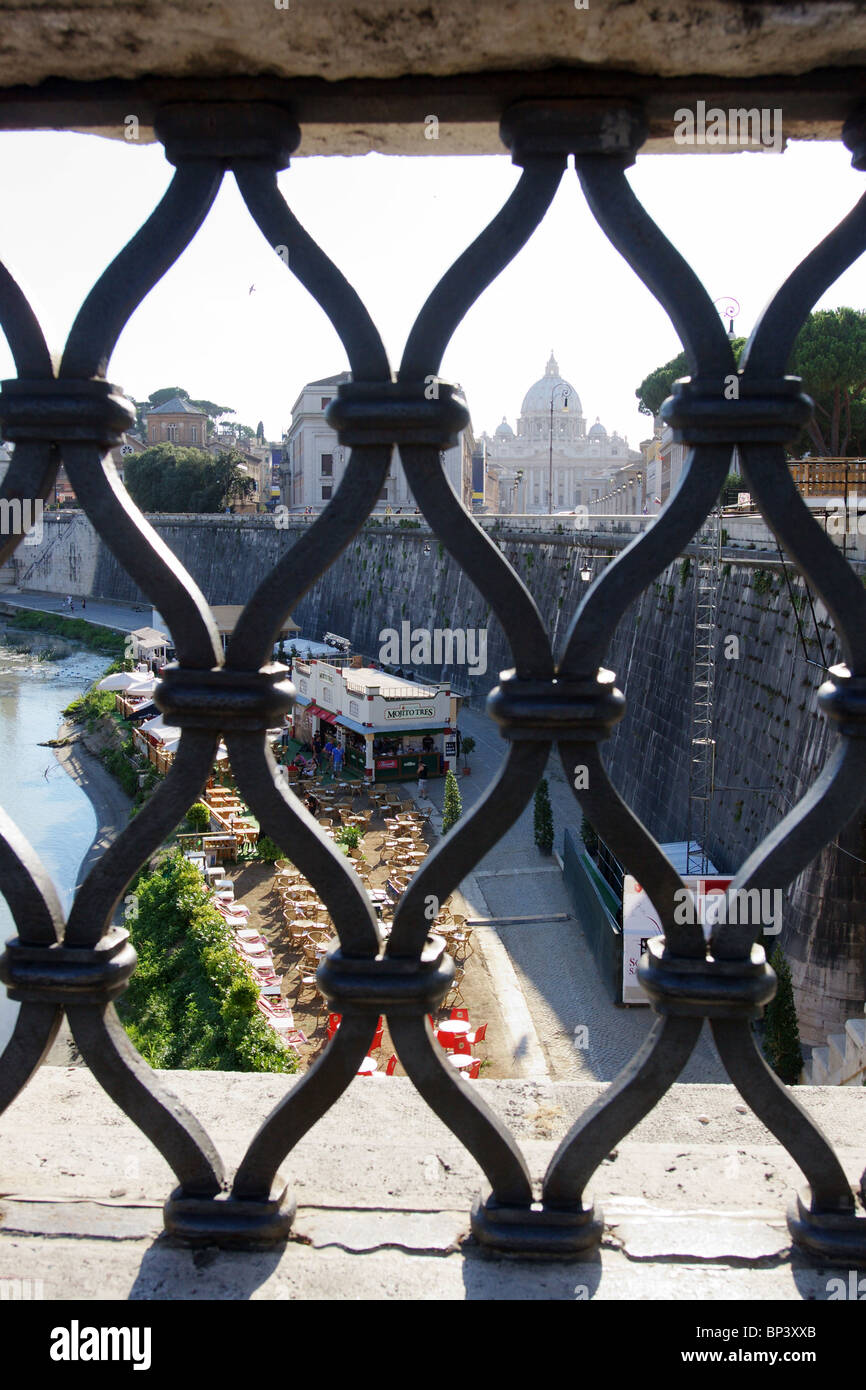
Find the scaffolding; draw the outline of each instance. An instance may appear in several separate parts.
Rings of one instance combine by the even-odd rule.
[[[707,850],[715,768],[715,741],[713,737],[713,706],[715,663],[716,607],[721,568],[721,507],[716,507],[709,515],[696,540],[695,604],[693,638],[693,684],[689,773],[686,873],[705,874],[709,864]]]

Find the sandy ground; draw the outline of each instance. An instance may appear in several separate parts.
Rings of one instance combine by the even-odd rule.
[[[228,875],[235,882],[235,899],[250,909],[249,925],[256,927],[268,942],[276,970],[283,978],[283,994],[292,1007],[296,1026],[309,1038],[301,1062],[301,1070],[305,1070],[327,1044],[327,1008],[319,1012],[320,996],[298,989],[300,952],[292,948],[283,921],[280,902],[273,888],[274,866],[253,863],[228,869]],[[461,990],[472,1028],[488,1023],[488,1035],[473,1053],[482,1059],[482,1076],[490,1079],[511,1075],[510,1054],[504,1041],[505,1031],[489,973],[481,950],[476,948],[467,958]],[[362,847],[369,863],[373,866],[371,880],[374,887],[384,886],[388,870],[378,867],[380,847],[386,836],[382,819],[373,816],[371,829],[362,841]],[[395,1050],[386,1024],[381,1047],[373,1054],[382,1069]],[[455,911],[465,910],[462,899],[456,894],[451,905]],[[425,837],[431,847],[438,837],[428,829]],[[398,1060],[395,1075],[406,1075]]]

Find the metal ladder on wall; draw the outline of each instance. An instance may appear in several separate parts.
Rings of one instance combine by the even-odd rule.
[[[693,635],[693,682],[689,774],[686,873],[704,875],[708,866],[707,846],[714,784],[715,742],[713,735],[713,710],[717,595],[721,569],[721,509],[717,506],[710,514],[696,539],[695,605]]]

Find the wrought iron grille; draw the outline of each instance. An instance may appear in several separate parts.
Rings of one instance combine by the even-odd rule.
[[[828,1259],[866,1258],[866,1215],[827,1139],[758,1053],[751,1025],[776,988],[755,924],[718,920],[707,944],[699,921],[681,922],[682,880],[608,778],[600,747],[627,707],[604,660],[611,636],[629,605],[695,536],[719,496],[736,445],[753,498],[834,619],[846,657],[820,691],[821,706],[840,733],[835,756],[811,789],[741,867],[729,892],[785,886],[856,812],[866,786],[866,598],[862,585],[798,496],[782,447],[809,416],[811,403],[785,368],[797,332],[818,296],[866,249],[866,196],[788,278],[756,326],[740,368],[704,285],[639,204],[626,178],[648,129],[639,102],[579,99],[521,102],[506,110],[500,133],[522,175],[503,208],[443,277],[419,312],[395,374],[376,328],[356,292],[293,215],[276,184],[300,138],[289,109],[268,102],[175,102],[156,112],[155,127],[176,172],[163,200],[93,288],[76,317],[56,376],[40,327],[20,286],[0,267],[0,317],[19,375],[1,386],[0,420],[16,447],[3,498],[46,498],[61,460],[94,528],[169,623],[178,658],[159,685],[155,702],[182,734],[177,759],[155,795],[90,872],[65,919],[39,858],[4,813],[0,822],[1,883],[19,932],[2,957],[2,979],[21,1006],[14,1035],[0,1060],[0,1109],[8,1105],[41,1064],[65,1014],[82,1055],[99,1082],[167,1159],[179,1183],[165,1207],[165,1229],[179,1239],[240,1246],[286,1239],[295,1207],[280,1168],[297,1142],[351,1084],[384,1012],[405,1070],[424,1099],[477,1160],[489,1184],[471,1212],[472,1232],[485,1247],[515,1253],[574,1257],[598,1246],[603,1217],[583,1195],[596,1167],[675,1082],[707,1020],[732,1082],[800,1167],[810,1185],[788,1214],[798,1244]],[[668,312],[686,351],[690,372],[663,407],[663,416],[690,449],[682,483],[653,526],[633,539],[589,588],[555,653],[529,590],[449,488],[439,459],[469,418],[463,399],[438,374],[444,349],[469,307],[535,232],[566,172],[570,154],[590,209],[607,236]],[[136,306],[181,254],[202,224],[229,169],[256,224],[331,320],[347,351],[352,376],[327,411],[351,459],[330,505],[258,586],[224,652],[205,599],[119,485],[108,451],[135,416],[131,405],[105,377],[114,345]],[[279,784],[264,733],[292,704],[295,690],[269,662],[275,635],[309,586],[342,552],[374,507],[396,446],[425,520],[498,615],[515,660],[488,701],[507,748],[500,774],[476,809],[443,838],[402,897],[386,947],[360,883],[305,809]],[[665,926],[641,961],[640,976],[658,1017],[641,1051],[562,1141],[537,1190],[516,1141],[480,1096],[446,1065],[426,1018],[448,991],[454,967],[423,913],[428,893],[443,902],[526,807],[555,744],[569,781],[584,767],[579,804],[618,859],[640,878]],[[111,917],[130,879],[180,819],[205,782],[222,735],[243,794],[265,830],[286,849],[331,910],[339,941],[320,966],[319,986],[344,1021],[329,1047],[264,1121],[233,1177],[226,1174],[211,1138],[136,1053],[112,1006],[136,967],[135,951]],[[844,131],[856,168],[866,168],[866,121],[852,120]]]

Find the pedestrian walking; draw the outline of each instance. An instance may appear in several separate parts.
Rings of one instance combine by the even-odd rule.
[[[82,610],[86,610],[86,597],[82,596]]]
[[[427,799],[427,768],[422,764],[419,769],[418,778],[417,780],[419,799]]]
[[[72,596],[68,594],[66,601],[66,606],[69,612],[74,611],[73,604]]]
[[[343,761],[343,749],[338,745],[334,746],[332,761],[334,775],[335,777],[341,772]]]

